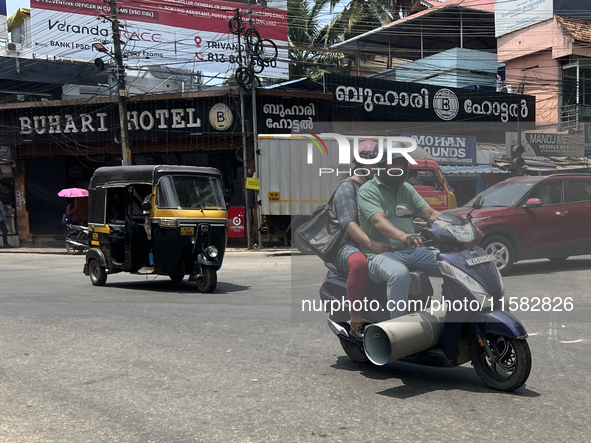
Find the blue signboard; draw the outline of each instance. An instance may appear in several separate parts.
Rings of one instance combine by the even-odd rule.
[[[420,134],[407,134],[400,134],[417,140],[417,145],[433,156],[433,157],[439,164],[462,165],[472,165],[476,164],[476,137],[472,136],[446,135]]]

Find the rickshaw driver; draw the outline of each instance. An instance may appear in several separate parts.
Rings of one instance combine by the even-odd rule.
[[[116,189],[113,193],[110,208],[110,216],[109,222],[115,224],[124,224],[125,204],[124,199],[121,194],[120,190]],[[132,200],[133,207],[132,214],[133,218],[143,217],[143,212],[141,205],[144,201],[144,200],[133,185],[126,190],[134,196]]]

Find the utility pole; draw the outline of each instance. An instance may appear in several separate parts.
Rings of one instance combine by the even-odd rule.
[[[247,134],[245,114],[245,106],[244,87],[240,86],[241,121],[242,129],[242,142],[243,170],[244,188],[246,224],[247,242],[247,248],[248,250],[252,249],[251,232],[251,221],[249,203],[249,191],[246,187],[246,183],[248,178],[247,155]],[[239,47],[240,45],[240,38],[238,35]]]
[[[127,115],[127,99],[129,95],[125,83],[125,71],[121,49],[121,36],[119,26],[117,5],[116,0],[108,0],[111,10],[111,19],[113,38],[113,43],[114,57],[116,65],[116,71],[119,113],[121,132],[122,162],[123,166],[131,165],[131,152],[129,144],[128,122]]]
[[[256,85],[257,81],[254,77],[253,80],[251,89],[252,107],[252,126],[253,146],[255,161],[255,170],[258,178],[260,179],[260,173],[258,153],[258,137],[256,95]],[[259,191],[254,191],[254,202],[257,214],[257,238],[259,249],[262,249],[261,229],[262,221],[261,207],[258,203],[259,199]],[[252,0],[248,0],[249,28],[253,29],[252,4]],[[251,49],[249,52],[249,63],[251,68],[254,68],[254,61],[252,51]]]

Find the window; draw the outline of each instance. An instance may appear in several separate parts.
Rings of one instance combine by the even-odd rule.
[[[440,190],[441,186],[434,172],[430,170],[425,170],[409,169],[409,176],[407,180],[411,185],[416,186],[429,186],[433,189]]]
[[[564,202],[563,193],[563,189],[562,182],[558,181],[553,181],[544,183],[534,191],[530,198],[541,198],[543,205],[560,204]]]
[[[578,104],[591,106],[591,59],[579,57],[573,60],[569,60],[569,64],[565,65],[563,69],[562,104],[565,106]]]
[[[217,210],[225,208],[221,186],[218,180],[214,178],[205,176],[180,176],[164,176],[158,183],[156,199],[156,204],[158,208],[174,209],[212,209]]]
[[[563,105],[574,105],[578,103],[577,79],[578,65],[573,67],[568,67],[563,70]]]
[[[566,202],[570,202],[591,201],[591,181],[575,180],[570,180],[566,182]]]

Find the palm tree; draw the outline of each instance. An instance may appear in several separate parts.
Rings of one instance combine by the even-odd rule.
[[[324,73],[333,72],[339,69],[343,54],[329,52],[328,47],[337,41],[331,41],[328,35],[329,26],[321,26],[320,21],[322,10],[328,5],[331,0],[288,0],[288,14],[290,73],[291,78],[309,77],[315,79],[320,78]]]
[[[397,20],[401,11],[406,11],[411,5],[411,0],[348,0],[347,4],[340,13],[336,16],[330,29],[329,33],[333,39],[340,37],[345,40],[360,34],[367,32],[387,23]],[[332,12],[340,0],[330,0],[330,11]]]

